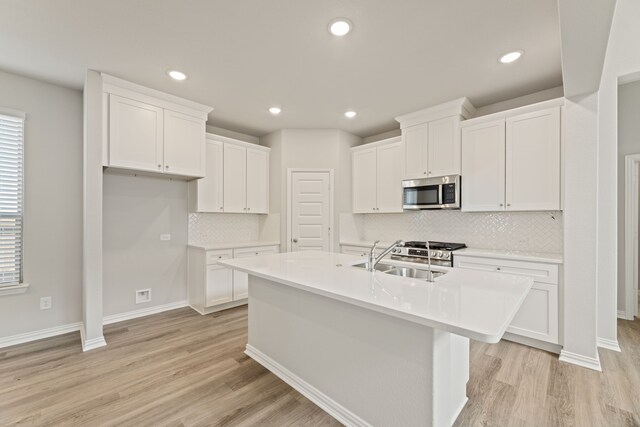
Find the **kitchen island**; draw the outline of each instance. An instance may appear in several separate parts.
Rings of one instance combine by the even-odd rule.
[[[458,269],[453,269],[433,282],[390,275],[379,271],[372,272],[353,266],[363,261],[359,257],[343,254],[309,251],[221,261],[225,265],[249,274],[249,327],[246,353],[344,424],[356,426],[451,426],[466,403],[466,386],[469,376],[469,339],[492,343],[499,341],[531,288],[532,278]]]

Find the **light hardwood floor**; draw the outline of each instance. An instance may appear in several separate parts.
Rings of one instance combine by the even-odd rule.
[[[0,350],[0,425],[177,426],[251,426],[340,425],[336,421],[283,382],[243,354],[246,337],[246,306],[202,317],[187,308],[107,326],[104,331],[109,346],[86,353],[81,352],[78,334],[71,334]],[[623,352],[600,351],[604,374],[559,362],[556,355],[504,341],[496,345],[472,343],[471,376],[468,386],[469,400],[455,426],[640,426],[640,322],[619,321],[619,337]]]

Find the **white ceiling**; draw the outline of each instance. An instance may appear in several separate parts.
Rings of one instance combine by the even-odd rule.
[[[0,7],[0,68],[81,89],[87,67],[215,107],[208,124],[258,136],[283,128],[339,128],[363,137],[397,127],[393,117],[466,95],[478,107],[562,84],[557,0],[182,0],[2,0]],[[348,17],[355,25],[352,33],[340,39],[327,32],[328,22],[337,17]],[[520,62],[501,66],[497,56],[516,48],[526,51]],[[187,81],[176,84],[167,77],[166,70],[176,68],[190,75]],[[284,110],[278,118],[270,115],[266,109],[275,104]],[[358,111],[357,118],[349,120],[342,114],[349,108]]]

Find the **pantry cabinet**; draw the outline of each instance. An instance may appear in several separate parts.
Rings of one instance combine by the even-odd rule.
[[[205,125],[208,113],[212,108],[103,74],[103,166],[116,169],[165,175],[185,179],[204,177],[206,173],[205,160]]]
[[[508,115],[494,119],[468,120],[462,124],[462,211],[520,211],[557,210],[561,209],[561,147],[560,106],[556,105],[551,107],[515,115]]]
[[[402,212],[402,189],[401,184],[403,172],[403,147],[400,138],[391,138],[379,142],[352,149],[352,200],[354,213],[385,213]]]

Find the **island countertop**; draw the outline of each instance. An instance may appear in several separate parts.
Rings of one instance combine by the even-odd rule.
[[[484,342],[494,343],[499,341],[523,302],[533,283],[531,278],[498,273],[458,269],[450,269],[448,273],[435,279],[432,283],[423,280],[394,276],[377,271],[373,273],[353,266],[364,262],[361,257],[344,254],[315,251],[303,251],[236,259],[220,260],[220,264],[278,283],[381,313]]]

